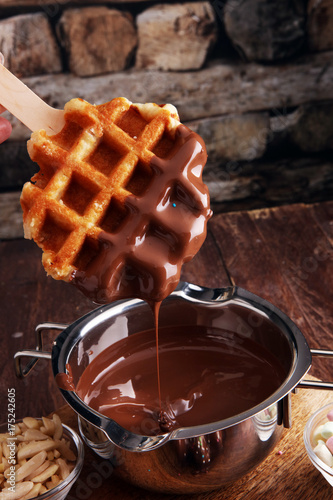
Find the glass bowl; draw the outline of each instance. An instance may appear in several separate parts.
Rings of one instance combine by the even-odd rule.
[[[306,450],[309,457],[314,466],[317,468],[329,483],[333,487],[333,468],[328,465],[319,458],[314,452],[314,448],[316,444],[314,441],[314,434],[316,429],[319,425],[323,424],[328,421],[327,416],[328,413],[333,410],[333,402],[316,411],[309,419],[306,424],[304,432],[304,441]]]
[[[70,447],[77,457],[74,469],[71,472],[68,477],[52,489],[36,497],[30,500],[64,500],[68,495],[70,490],[78,478],[83,466],[84,458],[84,448],[83,443],[80,437],[73,429],[62,423],[63,431],[63,436],[67,438],[70,442]],[[0,433],[4,433],[8,432],[8,423],[4,423],[0,425]],[[14,423],[22,422],[19,420]],[[38,417],[36,420],[40,420]]]

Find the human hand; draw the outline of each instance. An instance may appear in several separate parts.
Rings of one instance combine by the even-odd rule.
[[[10,135],[12,130],[12,127],[9,121],[3,117],[1,115],[0,117],[0,144],[2,143],[9,138]],[[5,108],[4,107],[0,105],[0,114],[5,111]]]

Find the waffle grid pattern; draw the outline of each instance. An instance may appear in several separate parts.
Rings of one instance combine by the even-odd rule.
[[[186,258],[186,244],[182,244],[174,230],[176,223],[184,234],[187,230],[187,216],[196,217],[202,206],[192,200],[199,200],[197,189],[184,175],[181,182],[164,192],[160,176],[151,165],[154,158],[161,159],[160,165],[167,167],[168,160],[162,160],[172,154],[175,132],[179,124],[177,116],[171,114],[170,110],[151,104],[143,105],[138,109],[126,99],[120,97],[104,105],[94,106],[79,99],[72,100],[65,107],[67,124],[62,132],[56,136],[48,136],[42,131],[33,134],[28,147],[31,158],[39,164],[40,170],[23,189],[21,199],[26,237],[32,238],[43,250],[43,264],[47,272],[55,278],[69,281],[76,270],[83,271],[99,253],[103,241],[102,234],[106,233],[108,241],[115,245],[120,233],[125,237],[132,233],[139,243],[134,254],[132,245],[129,255],[121,256],[120,264],[112,263],[117,271],[117,280],[121,279],[121,268],[128,264],[140,269],[153,265],[144,261],[144,239],[155,245],[155,267],[159,267],[159,252],[164,260],[167,253],[172,264],[172,253],[181,254]],[[144,194],[148,188],[154,192],[155,202],[170,205],[157,217],[147,221],[140,212],[146,212]],[[180,212],[181,207],[187,211]]]

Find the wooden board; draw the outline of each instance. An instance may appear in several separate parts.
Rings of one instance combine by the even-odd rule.
[[[259,467],[228,487],[223,488],[212,492],[195,495],[166,495],[145,491],[126,483],[119,479],[111,468],[103,465],[103,460],[86,447],[85,463],[78,481],[69,494],[69,500],[75,499],[93,499],[104,500],[108,499],[139,500],[167,499],[182,500],[266,500],[270,498],[277,500],[311,500],[316,499],[324,500],[332,498],[332,488],[323,477],[311,463],[307,455],[303,442],[303,433],[305,424],[311,414],[320,407],[333,401],[333,392],[312,390],[299,390],[297,394],[292,394],[292,412],[293,424],[291,429],[284,431],[282,438],[275,449]],[[77,430],[77,416],[69,406],[63,406],[57,412],[65,423]]]
[[[211,230],[217,245],[220,249],[222,259],[234,284],[250,291],[268,300],[283,311],[296,323],[312,348],[333,349],[333,290],[332,286],[333,258],[333,201],[322,204],[285,206],[276,208],[230,213],[215,217],[211,222]],[[332,378],[332,360],[315,360],[312,374],[323,380]]]

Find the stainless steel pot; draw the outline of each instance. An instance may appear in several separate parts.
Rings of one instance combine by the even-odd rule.
[[[315,387],[323,389],[333,389],[333,384],[301,381],[311,366],[312,355],[333,356],[333,351],[310,350],[303,335],[292,321],[277,308],[265,300],[241,288],[209,289],[186,283],[180,283],[177,289],[163,302],[160,314],[160,324],[165,326],[197,324],[230,330],[256,341],[279,358],[285,369],[285,380],[275,393],[250,410],[220,421],[194,427],[180,428],[169,433],[153,436],[137,434],[123,428],[116,422],[100,414],[86,405],[75,392],[59,389],[67,402],[77,412],[80,431],[85,443],[100,456],[113,461],[116,473],[124,479],[144,488],[167,493],[191,493],[211,490],[238,479],[260,463],[272,450],[281,436],[283,428],[291,426],[290,403],[290,392],[297,387]],[[37,349],[21,351],[15,354],[16,370],[18,377],[25,377],[40,358],[51,359],[54,376],[60,373],[66,373],[66,365],[70,363],[75,385],[91,360],[108,346],[129,335],[152,328],[152,315],[146,303],[139,300],[126,300],[98,308],[70,325],[42,324],[37,327]],[[54,343],[51,353],[42,350],[42,331],[50,328],[62,330]],[[27,357],[33,359],[23,368],[20,360]],[[182,315],[174,314],[181,307]]]

